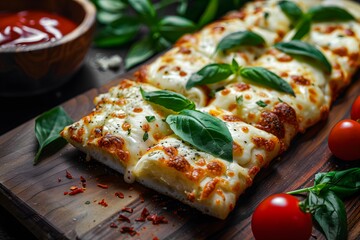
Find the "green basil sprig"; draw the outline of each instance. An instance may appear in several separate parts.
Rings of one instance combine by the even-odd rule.
[[[281,9],[284,13],[293,23],[297,23],[302,16],[303,16],[303,12],[302,11],[298,6],[297,4],[291,1],[281,1],[278,3]]]
[[[294,40],[287,42],[283,42],[277,43],[274,47],[283,52],[293,56],[302,56],[310,58],[321,64],[326,70],[329,74],[333,70],[331,65],[327,59],[322,53],[322,52],[312,45],[308,43],[303,42],[299,40]]]
[[[147,92],[140,88],[140,91],[144,100],[160,105],[164,107],[172,110],[176,112],[179,112],[185,109],[195,109],[195,103],[191,101],[182,95],[174,92],[165,90],[153,91]]]
[[[205,66],[197,72],[191,75],[189,79],[186,84],[186,89],[188,90],[193,87],[197,85],[201,85],[214,83],[219,82],[226,79],[230,76],[235,73],[234,68],[233,70],[232,65],[226,64],[222,64],[214,63]]]
[[[303,16],[298,22],[295,27],[295,33],[293,37],[292,36],[292,40],[299,40],[301,39],[310,32],[311,26],[311,16],[307,15],[309,14],[304,14]]]
[[[355,195],[360,193],[360,168],[351,168],[351,169],[340,171],[333,171],[325,173],[319,173],[315,175],[314,186],[289,192],[287,194],[297,194],[307,192],[308,196],[300,204],[302,209],[310,212],[315,220],[317,222],[328,239],[332,239],[339,240],[347,238],[347,223],[345,207],[341,199]]]
[[[70,118],[62,107],[56,107],[42,114],[36,118],[35,123],[35,134],[39,144],[39,148],[37,153],[36,153],[34,161],[34,166],[39,162],[39,158],[45,149],[51,144],[56,142],[58,143],[56,147],[59,148],[65,145],[66,141],[60,137],[60,131],[64,129],[64,127],[74,122],[71,118]]]
[[[315,6],[310,8],[308,12],[311,16],[312,20],[317,22],[332,21],[348,21],[355,20],[355,17],[346,10],[342,8],[337,6],[333,6],[329,5],[329,6],[324,5],[322,6]]]
[[[219,42],[217,46],[216,51],[223,51],[237,47],[244,46],[254,46],[263,45],[265,44],[265,40],[259,35],[253,32],[249,31],[238,31],[240,32],[235,32],[230,34],[226,36]]]
[[[295,33],[292,38],[293,40],[297,39],[301,39],[308,34],[311,28],[311,23],[314,22],[338,21],[346,21],[355,20],[354,16],[346,10],[342,8],[337,6],[324,5],[315,6],[310,8],[307,13],[303,14],[301,18],[295,27]],[[280,6],[285,14],[291,19],[298,17],[298,13],[292,13],[284,8]]]
[[[245,67],[240,70],[240,76],[241,76],[252,82],[257,83],[261,85],[269,87],[278,91],[287,93],[295,97],[295,94],[289,83],[284,80],[280,77],[274,73],[264,68],[260,67]]]
[[[169,115],[166,119],[166,121],[177,136],[199,149],[230,162],[233,162],[233,139],[225,123],[219,119],[205,113],[194,110],[183,110],[177,115]]]
[[[234,59],[232,64],[210,64],[204,67],[196,73],[192,74],[188,81],[186,85],[186,89],[190,89],[192,87],[197,85],[201,85],[210,84],[222,81],[234,74],[245,78],[249,81],[283,92],[288,93],[294,96],[296,95],[290,85],[283,79],[274,73],[264,68],[260,67],[240,67]]]

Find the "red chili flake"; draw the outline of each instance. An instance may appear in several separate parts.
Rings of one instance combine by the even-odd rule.
[[[120,192],[115,192],[115,196],[122,199],[124,198],[124,194]]]
[[[102,207],[107,207],[108,205],[104,199],[103,199],[99,202],[98,203],[98,204],[104,206]]]
[[[83,193],[84,191],[84,189],[80,188],[78,188],[74,190],[69,193],[69,195],[75,195],[79,193]]]
[[[64,195],[68,195],[69,194],[66,190],[64,193]]]
[[[114,222],[110,224],[110,228],[118,228],[118,227]]]
[[[71,173],[66,170],[66,178],[71,179],[73,179],[72,175],[71,174]]]
[[[123,233],[127,233],[132,236],[136,235],[137,233],[134,229],[133,227],[129,227],[125,226],[121,228],[120,232]]]
[[[123,212],[133,213],[133,208],[126,207],[122,208],[121,212],[122,211]]]
[[[144,208],[141,213],[141,217],[134,220],[140,222],[144,222],[146,220],[147,216],[151,215],[150,214],[148,210],[146,209],[148,208]]]
[[[159,240],[159,238],[155,236],[154,238],[153,236],[153,240]]]
[[[61,182],[61,178],[58,178],[58,182]]]
[[[97,184],[97,186],[104,189],[108,189],[108,185],[104,184],[99,184],[101,183]]]
[[[120,214],[118,218],[119,221],[125,221],[129,223],[130,223],[130,219],[127,217],[121,214]]]
[[[153,225],[163,224],[167,224],[168,222],[165,218],[164,216],[159,216],[156,214],[154,214],[147,217],[148,222],[149,221],[152,221]]]
[[[82,183],[86,182],[86,179],[82,176],[80,176],[80,180]]]

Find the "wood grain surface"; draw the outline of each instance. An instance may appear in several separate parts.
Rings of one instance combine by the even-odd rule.
[[[250,223],[251,216],[255,208],[264,198],[273,193],[284,192],[312,185],[316,172],[345,169],[352,167],[359,167],[359,162],[345,163],[332,156],[327,146],[327,136],[332,126],[338,121],[349,116],[349,112],[352,102],[360,93],[360,77],[356,76],[353,83],[338,99],[333,106],[327,121],[321,122],[311,128],[307,132],[296,137],[288,150],[257,175],[253,184],[239,199],[236,207],[226,220],[221,220],[205,215],[177,201],[161,195],[136,183],[130,185],[124,182],[122,175],[94,161],[86,162],[84,154],[68,144],[59,151],[48,152],[37,166],[33,166],[33,159],[38,146],[34,131],[34,119],[0,137],[0,204],[10,211],[32,232],[40,239],[179,239],[253,239]],[[91,111],[94,106],[92,101],[95,96],[121,81],[120,77],[100,89],[93,89],[63,104],[65,109],[73,119],[77,120]],[[345,200],[348,222],[349,240],[360,239],[360,197],[356,196]],[[168,220],[167,224],[153,225],[151,221],[139,222],[135,221],[145,207],[151,212],[163,216]],[[71,196],[63,194],[73,186],[81,186],[80,175],[86,179],[86,192]],[[137,234],[133,236],[119,232],[122,226],[133,227]],[[314,227],[312,239],[325,239],[325,237]],[[130,223],[117,220],[120,213],[130,218]],[[122,212],[123,207],[131,207],[134,213]],[[98,183],[107,184],[109,189],[99,188]],[[107,207],[97,204],[103,199],[108,203]],[[123,200],[115,195],[116,191],[124,194]],[[66,178],[66,170],[72,174],[73,179]],[[110,228],[111,223],[116,223],[117,228]],[[122,77],[132,77],[130,73]]]

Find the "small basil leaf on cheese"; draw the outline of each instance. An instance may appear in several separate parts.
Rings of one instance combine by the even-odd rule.
[[[265,107],[268,105],[266,103],[261,100],[260,100],[256,102],[257,105],[261,107]]]
[[[355,20],[355,17],[346,10],[340,7],[336,6],[315,6],[310,8],[308,12],[311,16],[313,21],[321,22],[328,21],[336,21],[336,20],[340,21],[344,21]]]
[[[145,132],[143,136],[143,140],[144,142],[148,140],[149,136],[148,132]]]
[[[256,46],[265,44],[265,40],[259,35],[253,32],[249,31],[238,31],[240,32],[235,32],[230,34],[226,36],[221,40],[217,46],[216,51],[223,51],[237,47],[244,46]]]
[[[234,68],[232,65],[226,64],[220,64],[214,63],[205,66],[197,72],[191,75],[187,83],[186,84],[186,89],[188,90],[193,87],[197,85],[202,85],[214,83],[224,80],[233,74],[234,74]]]
[[[191,101],[182,95],[171,91],[163,90],[147,92],[140,88],[140,91],[144,100],[160,105],[168,109],[170,109],[176,112],[179,112],[185,109],[195,109],[195,103]]]
[[[320,64],[325,68],[327,72],[331,73],[332,67],[328,60],[327,59],[323,54],[322,52],[312,45],[301,41],[299,40],[291,40],[293,41],[276,43],[275,48],[287,54],[294,56],[302,56],[310,58],[314,60]]]
[[[56,107],[42,114],[36,118],[35,123],[35,134],[39,144],[39,148],[34,160],[34,165],[38,163],[40,155],[41,155],[46,147],[53,143],[57,142],[57,148],[60,148],[66,144],[65,140],[60,137],[60,131],[64,129],[64,127],[74,122],[68,115],[62,107]]]
[[[155,116],[145,116],[145,117],[148,123],[149,121],[149,123],[155,121],[156,117],[155,119]]]
[[[233,139],[225,123],[219,119],[205,113],[194,110],[183,110],[177,115],[169,115],[166,120],[170,127],[177,136],[202,151],[206,152],[230,162],[233,162]]]
[[[298,22],[301,18],[303,16],[303,12],[302,11],[298,6],[297,4],[291,1],[280,1],[278,4],[285,15],[294,23]]]
[[[308,34],[311,28],[311,16],[308,14],[304,14],[303,16],[298,22],[295,27],[295,33],[293,37],[292,36],[292,40],[299,40],[303,38],[304,36]]]
[[[261,85],[269,87],[278,91],[284,92],[293,95],[291,96],[295,96],[295,94],[289,83],[274,73],[264,68],[260,67],[245,67],[240,69],[239,74],[243,77],[252,82],[257,83]]]
[[[243,103],[243,95],[239,95],[241,96],[236,97],[236,102],[238,106],[241,106]]]

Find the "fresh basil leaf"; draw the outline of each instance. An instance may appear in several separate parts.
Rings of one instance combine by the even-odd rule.
[[[155,121],[156,120],[155,116],[145,116],[145,117],[148,123],[149,121],[149,123]]]
[[[347,170],[339,171],[323,172],[315,175],[315,179],[314,186],[315,189],[319,189],[319,191],[331,191],[335,193],[338,197],[342,198],[342,199],[356,194],[360,192],[360,168],[352,168]]]
[[[39,148],[34,160],[34,165],[39,162],[39,158],[42,153],[44,149],[52,143],[60,139],[61,139],[60,132],[66,126],[74,122],[71,118],[70,118],[62,107],[56,107],[42,114],[36,118],[35,123],[35,134],[39,144]],[[66,144],[65,140],[62,144]]]
[[[299,40],[293,40],[289,42],[281,42],[276,44],[275,47],[276,48],[281,51],[290,55],[295,56],[302,56],[310,58],[321,64],[326,70],[329,74],[333,70],[331,65],[327,59],[323,54],[322,52],[312,45],[308,43],[303,42]]]
[[[115,21],[123,16],[123,14],[121,13],[113,13],[101,10],[97,10],[97,19],[98,23],[105,25],[107,25]]]
[[[129,5],[138,13],[143,20],[145,24],[150,25],[154,25],[157,21],[157,14],[153,5],[150,0],[132,0],[128,1]]]
[[[156,53],[156,49],[154,46],[154,42],[152,38],[151,37],[147,37],[137,42],[133,45],[131,47],[127,56],[126,55],[125,64],[126,69],[128,69],[140,63],[154,55]]]
[[[167,16],[160,20],[160,21],[158,25],[159,26],[159,30],[162,36],[168,40],[172,42],[174,42],[180,37],[184,34],[190,32],[194,31],[196,28],[195,24],[190,20],[179,16]]]
[[[355,17],[346,10],[337,6],[323,5],[321,6],[315,6],[310,8],[308,12],[312,17],[313,22],[314,21],[320,22],[329,21],[344,21],[355,20]]]
[[[266,103],[261,100],[260,100],[256,102],[257,105],[261,107],[265,107],[268,105]]]
[[[281,1],[278,3],[281,9],[284,13],[293,23],[297,23],[301,18],[303,14],[302,10],[299,8],[297,4],[291,1]]]
[[[174,92],[165,90],[153,91],[147,92],[140,88],[140,91],[144,100],[160,105],[164,107],[172,110],[176,112],[179,112],[185,109],[195,109],[195,103],[186,98],[182,95]]]
[[[99,47],[108,47],[119,46],[126,43],[135,38],[139,31],[140,25],[138,20],[132,17],[124,16],[118,19],[99,31],[94,40],[95,45]]]
[[[241,106],[243,103],[243,95],[239,95],[241,96],[236,97],[236,101],[237,105]]]
[[[219,7],[219,0],[209,0],[208,3],[208,4],[205,10],[199,19],[198,26],[201,27],[212,21],[214,19],[215,19],[217,11]]]
[[[219,119],[208,114],[193,110],[183,110],[177,115],[169,115],[166,119],[166,121],[177,136],[200,150],[206,152],[230,162],[233,162],[233,139],[225,123]]]
[[[311,191],[310,190],[308,197],[305,199],[304,204],[311,212],[313,217],[319,225],[324,233],[327,239],[336,240],[340,240],[347,239],[347,220],[345,208],[344,203],[331,191],[325,191],[319,195]]]
[[[241,76],[252,82],[256,83],[275,89],[275,90],[291,94],[293,96],[295,96],[295,94],[289,83],[284,80],[280,77],[274,73],[264,68],[260,67],[243,67],[245,68],[241,68],[239,72]]]
[[[148,140],[149,136],[148,132],[145,132],[143,136],[143,140],[144,142]]]
[[[311,16],[307,14],[304,14],[303,16],[298,22],[295,27],[295,33],[293,37],[292,36],[292,40],[299,40],[303,38],[304,36],[308,34],[311,28]]]
[[[217,46],[216,51],[223,51],[237,47],[244,46],[256,46],[265,44],[265,40],[259,35],[253,32],[249,31],[238,31],[240,32],[235,32],[230,34],[226,36],[221,40]]]
[[[228,64],[220,64],[214,63],[205,66],[197,72],[191,75],[187,83],[186,84],[186,89],[188,90],[193,87],[198,85],[202,85],[214,83],[219,82],[226,79],[231,75],[234,74],[233,68],[234,67]]]
[[[92,0],[92,1],[97,8],[101,10],[104,10],[108,12],[116,13],[120,11],[125,9],[128,5],[124,2],[126,1],[118,0]]]

